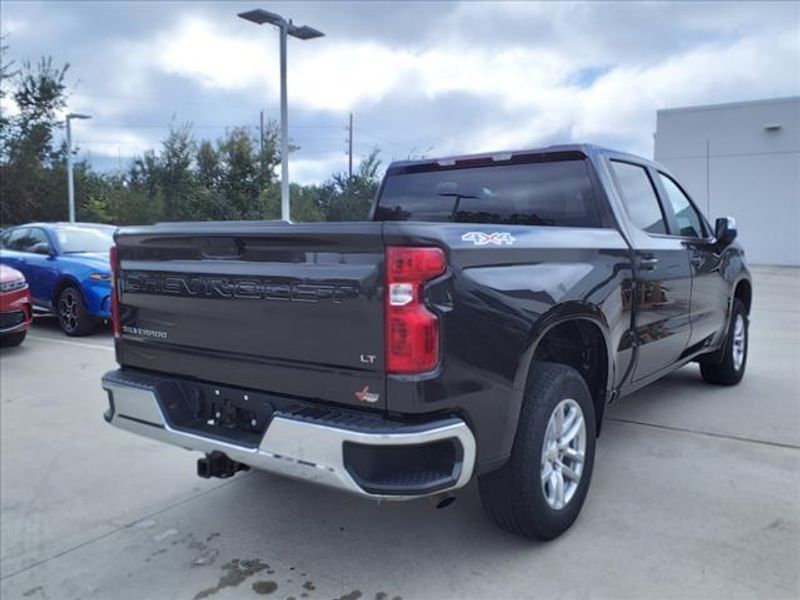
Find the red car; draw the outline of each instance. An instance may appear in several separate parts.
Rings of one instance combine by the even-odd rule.
[[[16,346],[23,342],[32,320],[32,308],[30,292],[26,281],[22,273],[10,267],[0,264],[0,343],[4,346]]]

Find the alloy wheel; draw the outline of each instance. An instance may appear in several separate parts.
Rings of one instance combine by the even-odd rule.
[[[739,371],[743,366],[746,350],[746,331],[744,318],[741,314],[737,314],[734,324],[732,350],[733,364],[735,371]]]
[[[579,404],[574,399],[564,399],[556,405],[548,421],[542,452],[540,472],[542,489],[548,505],[555,510],[560,510],[566,507],[574,496],[578,488],[584,468],[587,436],[584,416]]]
[[[68,332],[72,332],[77,329],[80,317],[80,299],[76,297],[75,293],[71,290],[67,290],[59,297],[59,309],[58,313],[60,322],[63,329]]]

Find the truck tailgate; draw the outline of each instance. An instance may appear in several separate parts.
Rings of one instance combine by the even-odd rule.
[[[384,252],[381,223],[295,225],[252,223],[164,224],[148,228],[122,230],[118,237],[121,338],[117,342],[118,360],[123,365],[183,375],[201,380],[344,404],[385,408],[383,365],[384,324],[383,293]]]

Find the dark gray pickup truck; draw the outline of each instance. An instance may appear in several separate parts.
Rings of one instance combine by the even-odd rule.
[[[169,223],[119,230],[112,253],[115,345],[119,368],[102,378],[110,402],[104,418],[117,428],[206,454],[197,464],[199,475],[225,477],[251,467],[300,478],[382,501],[432,497],[440,506],[451,502],[453,493],[476,477],[487,513],[504,529],[533,538],[551,539],[570,527],[584,503],[606,404],[696,360],[706,382],[727,385],[737,384],[745,371],[752,288],[733,218],[718,219],[712,230],[678,181],[664,167],[645,159],[592,146],[570,145],[533,150],[394,163],[389,167],[368,222],[293,225],[267,222]]]

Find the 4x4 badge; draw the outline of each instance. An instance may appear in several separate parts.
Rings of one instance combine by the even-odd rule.
[[[512,245],[516,242],[516,238],[509,232],[493,232],[489,233],[473,231],[474,232],[467,232],[461,236],[461,240],[465,242],[471,242],[477,246],[498,245],[496,246]]]
[[[379,394],[369,392],[369,386],[365,386],[362,390],[356,391],[355,394],[356,398],[360,401],[370,403],[374,403],[378,402],[379,398]]]

